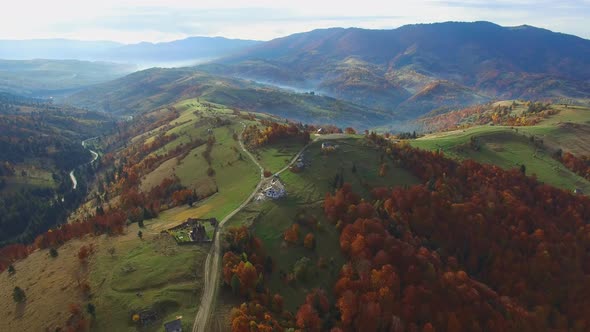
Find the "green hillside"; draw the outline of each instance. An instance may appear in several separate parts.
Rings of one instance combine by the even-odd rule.
[[[452,157],[459,159],[471,159],[484,163],[494,164],[507,169],[525,166],[527,175],[535,174],[540,181],[568,190],[580,188],[585,192],[590,191],[590,182],[569,170],[552,156],[559,149],[577,154],[586,155],[590,152],[590,136],[586,135],[590,127],[590,109],[575,106],[551,105],[560,112],[548,118],[533,126],[516,127],[484,125],[446,132],[430,134],[418,139],[409,141],[412,146],[430,150],[439,150]]]

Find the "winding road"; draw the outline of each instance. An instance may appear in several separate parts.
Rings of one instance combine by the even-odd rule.
[[[240,147],[256,165],[260,171],[260,180],[252,193],[243,203],[224,218],[219,224],[214,236],[213,243],[205,261],[204,285],[204,289],[201,300],[193,325],[192,332],[205,332],[214,302],[214,299],[219,279],[219,268],[221,252],[221,247],[219,238],[223,225],[236,214],[249,204],[252,199],[256,196],[265,181],[264,173],[264,169],[252,154],[245,148],[240,134],[239,143]],[[302,148],[291,161],[282,169],[275,174],[278,175],[289,168],[299,157],[315,140]],[[245,131],[245,124],[242,124]]]
[[[74,168],[69,174],[70,178],[72,182],[72,186],[73,190],[76,190],[77,186],[77,180],[74,174]],[[92,163],[97,160],[97,159],[99,155],[94,151],[90,149],[88,149],[90,153],[91,153],[93,157],[91,161],[88,162],[78,166],[79,167],[83,165],[89,164]],[[84,148],[86,148],[86,142],[90,140],[96,139],[98,137],[94,137],[82,141],[81,143]]]

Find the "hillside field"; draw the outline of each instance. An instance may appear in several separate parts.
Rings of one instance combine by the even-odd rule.
[[[367,145],[362,137],[354,135],[327,135],[319,137],[303,154],[309,166],[299,173],[294,173],[287,170],[279,176],[287,191],[287,196],[278,200],[269,200],[252,203],[230,220],[228,226],[248,225],[262,241],[265,252],[273,258],[275,267],[268,284],[272,293],[279,293],[285,298],[285,309],[295,311],[304,302],[307,291],[317,288],[329,289],[338,277],[339,268],[344,262],[339,245],[339,231],[324,217],[322,202],[326,193],[333,191],[332,183],[336,174],[340,172],[345,182],[349,182],[357,192],[369,197],[368,186],[376,187],[381,186],[408,186],[418,183],[418,179],[404,169],[391,166],[386,177],[379,177],[380,153]],[[295,263],[304,256],[310,259],[309,279],[304,282],[296,282],[294,286],[287,285],[280,279],[280,271],[288,273],[292,271]],[[298,219],[315,218],[318,222],[317,226],[302,226],[298,244],[288,246],[283,239],[285,230],[298,220]],[[222,287],[214,317],[223,317],[228,318],[231,307],[236,305],[236,300],[227,288]],[[317,245],[314,250],[305,248],[303,244],[303,237],[309,233],[313,233]],[[220,331],[224,331],[230,319],[217,318],[213,320],[211,328]],[[322,151],[321,142],[329,142],[338,146],[335,152],[327,154]],[[273,147],[262,150],[269,155],[274,155],[275,162],[282,163],[283,156],[279,153],[271,153]],[[318,268],[320,257],[325,263],[326,267]],[[266,160],[266,164],[272,164],[273,160]]]
[[[485,125],[445,132],[430,134],[408,142],[415,147],[431,150],[440,150],[451,157],[459,159],[472,159],[479,162],[494,164],[506,169],[515,168],[525,165],[527,175],[535,174],[539,180],[566,190],[572,190],[579,188],[586,192],[590,192],[590,182],[569,170],[558,161],[553,158],[552,154],[558,149],[584,155],[588,153],[590,148],[590,136],[582,134],[590,128],[590,109],[582,107],[569,106],[568,108],[558,105],[554,105],[560,112],[534,126],[513,127]],[[478,142],[480,150],[476,151],[469,146],[472,138]]]

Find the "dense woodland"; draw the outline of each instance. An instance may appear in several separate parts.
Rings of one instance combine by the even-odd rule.
[[[309,143],[310,139],[310,130],[316,129],[313,127],[306,127],[292,123],[282,124],[265,120],[261,120],[262,127],[254,125],[248,126],[244,131],[242,135],[242,139],[247,146],[251,148],[257,147],[287,139],[292,140],[298,140],[305,144]]]
[[[223,259],[223,281],[247,302],[232,311],[232,331],[283,331],[289,328],[304,331],[537,331],[553,330],[586,331],[590,328],[589,311],[590,277],[590,199],[545,185],[517,170],[507,170],[470,161],[458,162],[445,158],[441,153],[418,150],[403,144],[395,145],[376,135],[370,133],[367,138],[381,150],[389,163],[409,169],[422,180],[423,184],[404,189],[375,188],[370,199],[364,200],[345,183],[334,193],[327,193],[324,203],[325,216],[340,230],[340,247],[348,261],[341,267],[339,279],[332,289],[310,291],[306,301],[295,314],[282,311],[280,294],[271,294],[262,285],[266,273],[271,273],[272,261],[266,263],[258,241],[244,230],[231,231],[230,239],[239,238],[238,245],[230,245]],[[294,226],[285,232],[285,239],[296,236],[298,228]]]

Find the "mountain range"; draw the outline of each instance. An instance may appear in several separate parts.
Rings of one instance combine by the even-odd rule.
[[[32,52],[41,52],[48,57],[57,56],[100,57],[107,60],[145,63],[162,61],[180,63],[190,59],[215,58],[209,62],[181,70],[170,69],[150,70],[101,85],[86,87],[87,91],[76,94],[68,100],[82,106],[127,113],[134,110],[146,111],[148,105],[157,107],[184,97],[204,97],[233,100],[231,105],[292,118],[303,121],[313,119],[313,110],[306,115],[299,100],[296,108],[292,108],[293,97],[304,92],[315,92],[305,96],[304,100],[316,100],[318,96],[345,101],[350,108],[366,110],[371,121],[413,119],[428,113],[440,113],[490,101],[508,99],[545,100],[590,103],[590,40],[529,26],[505,27],[489,22],[447,22],[442,23],[408,25],[392,30],[370,30],[354,28],[335,28],[314,30],[264,42],[218,38],[197,37],[165,43],[124,45],[108,42],[39,41],[23,42],[20,49],[9,50],[0,41],[0,58],[10,54],[24,56]],[[281,110],[281,103],[271,98],[283,101],[288,94],[290,102]],[[59,52],[53,48],[61,43],[69,46]],[[343,123],[350,124],[350,113]],[[289,92],[278,90],[291,87]],[[322,102],[321,110],[328,104]]]
[[[200,69],[216,74],[238,76],[264,82],[314,90],[363,105],[413,117],[435,110],[443,110],[498,99],[523,98],[529,99],[548,98],[565,98],[590,99],[590,40],[529,26],[504,27],[488,22],[447,22],[443,23],[407,25],[394,30],[369,30],[353,28],[331,28],[296,34],[259,44],[212,63],[201,65]]]
[[[31,40],[0,40],[0,59],[20,60],[41,59],[51,59],[55,60],[70,59],[93,61],[125,62],[142,66],[157,65],[167,65],[174,64],[189,65],[197,62],[211,59],[236,52],[244,48],[258,44],[258,41],[233,39],[217,37],[190,37],[185,39],[168,42],[155,43],[143,42],[135,44],[124,44],[107,41],[84,41],[61,39]]]

